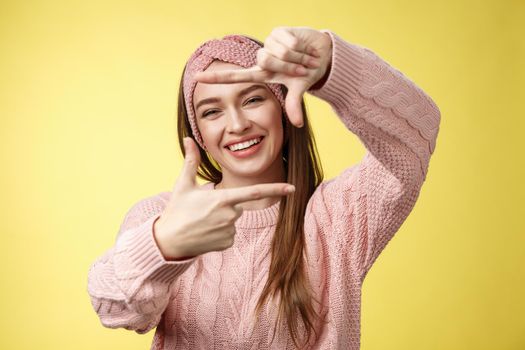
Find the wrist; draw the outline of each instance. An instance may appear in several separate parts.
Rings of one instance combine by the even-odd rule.
[[[188,256],[178,252],[174,248],[175,244],[166,244],[166,243],[161,232],[161,224],[159,220],[160,216],[153,222],[153,236],[156,244],[161,254],[166,261],[179,261],[193,258],[195,256]],[[167,245],[173,248],[168,250]]]
[[[321,88],[325,83],[328,79],[330,73],[331,67],[331,58],[330,60],[323,76],[314,84],[308,89],[311,90],[316,90]]]
[[[165,260],[169,260],[173,259],[173,255],[171,255],[168,251],[166,247],[168,246],[165,241],[164,237],[161,224],[160,217],[154,221],[153,226],[153,236],[158,249]]]
[[[325,83],[327,81],[330,74],[332,63],[332,53],[333,47],[331,35],[325,32],[320,32],[325,36],[327,43],[327,47],[325,55],[328,57],[328,61],[325,63],[326,67],[324,71],[323,76],[308,89],[311,90],[315,90],[321,88]]]

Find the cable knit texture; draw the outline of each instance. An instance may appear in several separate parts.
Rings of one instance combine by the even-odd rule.
[[[358,164],[348,167],[337,176],[320,184],[308,202],[305,217],[307,272],[316,297],[322,304],[313,303],[327,324],[318,324],[319,339],[310,343],[309,349],[360,349],[361,288],[364,279],[374,262],[410,213],[418,197],[429,166],[429,160],[434,150],[440,122],[440,112],[434,101],[410,80],[367,48],[347,42],[330,30],[321,30],[330,35],[333,43],[332,64],[327,81],[319,88],[307,92],[326,101],[349,131],[357,135],[368,151]],[[166,205],[171,192],[163,192],[139,201],[129,209],[120,228],[115,245],[93,263],[88,274],[88,291],[93,307],[104,326],[112,328],[121,327],[142,334],[156,327],[151,349],[294,349],[286,325],[279,329],[273,327],[278,305],[270,300],[263,310],[259,326],[255,327],[253,316],[256,304],[266,281],[271,257],[270,245],[277,221],[280,202],[261,210],[245,210],[236,223],[236,238],[233,247],[220,252],[210,252],[184,261],[166,261],[155,242],[152,227]],[[214,191],[214,184],[207,182],[202,188]],[[275,331],[274,343],[270,344]]]

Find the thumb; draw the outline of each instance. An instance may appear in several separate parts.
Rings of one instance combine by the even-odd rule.
[[[292,88],[288,90],[287,95],[285,101],[285,106],[286,112],[291,123],[297,127],[303,127],[303,116],[302,112],[301,103],[303,93],[297,89]]]
[[[196,178],[198,168],[201,160],[199,151],[198,147],[193,139],[189,137],[185,137],[183,140],[184,148],[185,151],[183,168],[176,184],[176,186],[182,189],[191,188],[197,185]]]

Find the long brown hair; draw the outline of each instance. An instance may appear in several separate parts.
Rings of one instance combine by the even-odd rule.
[[[312,330],[316,333],[313,317],[318,320],[319,316],[312,305],[312,294],[306,273],[305,250],[304,219],[307,203],[317,187],[323,180],[324,175],[319,158],[314,136],[309,123],[304,98],[301,102],[304,121],[304,125],[301,129],[293,126],[290,122],[284,110],[282,119],[284,136],[282,154],[286,176],[286,182],[294,185],[296,189],[293,194],[281,198],[278,220],[272,242],[272,256],[267,281],[256,307],[256,313],[258,317],[265,302],[270,296],[280,295],[280,302],[276,324],[284,317],[287,321],[289,332],[296,347],[299,347],[297,343],[298,333],[297,312],[299,312],[306,330],[306,338],[305,345],[309,342]],[[185,156],[183,137],[190,137],[195,139],[188,120],[183,91],[183,79],[181,78],[179,89],[178,104],[178,117],[177,126],[179,145],[183,156]],[[205,150],[199,147],[201,161],[196,175],[203,179],[217,184],[222,181],[222,173],[217,163]],[[285,97],[288,89],[281,84]],[[250,37],[262,47],[263,43]]]

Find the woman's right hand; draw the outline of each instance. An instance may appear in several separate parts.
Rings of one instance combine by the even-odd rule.
[[[189,136],[183,139],[185,150],[185,159],[182,171],[173,188],[172,194],[168,203],[161,215],[154,223],[154,235],[158,246],[164,256],[168,260],[179,260],[183,257],[192,257],[208,252],[225,250],[234,244],[235,228],[234,223],[241,215],[243,210],[239,203],[260,199],[266,197],[284,196],[293,192],[287,192],[286,188],[294,186],[286,183],[277,183],[261,184],[236,188],[208,190],[201,189],[196,181],[197,170],[200,163],[200,155],[196,144]]]

